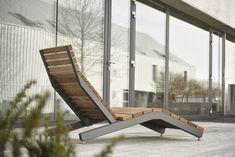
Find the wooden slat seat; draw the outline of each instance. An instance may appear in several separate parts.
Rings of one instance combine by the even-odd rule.
[[[61,59],[47,60],[48,67],[49,66],[57,66],[66,65],[70,64],[70,62],[69,58],[59,58]],[[74,56],[73,60],[75,64],[79,62],[77,60]]]
[[[66,65],[52,66],[48,66],[50,73],[56,73],[69,71],[74,72],[71,64],[66,64]],[[79,68],[78,64],[75,64],[76,71],[77,70],[79,70]]]
[[[153,112],[161,112],[171,116],[173,118],[181,121],[190,125],[195,128],[196,128],[199,126],[187,120],[186,119],[168,111],[160,108],[136,108],[120,107],[114,107],[110,109],[114,112],[114,113],[117,119],[120,120],[126,120],[130,119],[130,117],[132,118],[146,114]]]
[[[68,57],[67,51],[64,51],[55,53],[44,54],[45,59],[48,60],[53,60],[57,59],[66,58]],[[71,52],[71,56],[74,57],[75,57],[75,54],[73,49]]]
[[[74,75],[72,74],[53,74],[53,76],[57,82],[61,83],[59,84],[66,83],[76,83],[76,79]]]
[[[56,47],[43,49],[43,55],[48,54],[54,53],[65,52],[66,51],[67,53],[67,50],[65,46],[58,46],[60,47]],[[70,51],[74,49],[72,47],[70,44],[68,47]]]
[[[74,105],[81,111],[80,113],[89,118],[93,119],[95,118],[102,119],[104,118],[98,109],[95,110],[93,109],[97,107],[95,105],[83,90],[78,83],[75,76],[74,72],[73,67],[69,58],[69,56],[66,50],[66,47],[62,46],[60,47],[45,49],[44,48],[42,55],[45,59],[45,62],[48,68],[48,71],[50,74],[52,76],[63,91],[65,93],[69,96],[69,98]],[[79,68],[77,59],[75,54],[74,51],[71,46],[69,46],[70,54],[73,59],[73,63],[75,67],[76,71],[80,72],[79,71]],[[95,90],[93,86],[89,84],[95,94],[100,98],[101,98]],[[92,114],[87,111],[93,111],[97,112],[97,114],[93,113]],[[80,73],[83,78],[86,82],[88,82],[84,76]]]
[[[117,119],[118,120],[123,121],[128,120],[133,118],[134,117],[130,114],[126,114],[119,113],[115,114],[115,115]]]

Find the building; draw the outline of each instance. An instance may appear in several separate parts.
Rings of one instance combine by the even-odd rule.
[[[59,0],[10,0],[6,1],[0,0],[0,88],[0,97],[1,109],[6,109],[7,105],[27,80],[35,79],[39,83],[31,89],[33,93],[49,90],[52,98],[43,112],[53,115],[55,99],[60,97],[54,92],[51,86],[38,51],[43,48],[51,47],[68,44],[72,44],[79,58],[80,66],[83,72],[92,84],[99,92],[110,106],[159,107],[165,107],[175,112],[186,115],[207,116],[211,113],[215,115],[235,115],[234,91],[235,75],[235,0],[211,0],[207,2],[200,0],[185,0],[181,1],[161,0],[138,1],[130,0],[75,0],[71,1]],[[69,108],[61,103],[65,110]]]

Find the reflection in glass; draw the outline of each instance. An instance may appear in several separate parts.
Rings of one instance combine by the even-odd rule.
[[[222,90],[221,92],[222,86],[222,49],[222,38],[216,35],[213,35],[213,39],[212,46],[213,46],[212,51],[213,51],[212,56],[212,111],[215,112],[221,112],[222,110]]]
[[[0,109],[7,109],[9,103],[16,94],[23,86],[28,80],[36,80],[39,82],[30,90],[29,94],[40,93],[49,90],[51,94],[51,98],[48,103],[43,112],[51,115],[54,110],[53,105],[53,89],[52,89],[42,61],[38,50],[49,47],[55,47],[55,10],[56,6],[54,0],[43,1],[33,0],[27,1],[29,0],[9,0],[7,1],[0,1],[0,56],[1,60],[0,65],[0,104],[3,104]]]
[[[226,41],[225,61],[225,114],[230,115],[234,115],[235,113],[235,43],[229,42],[231,41]]]
[[[170,110],[180,114],[196,115],[207,114],[208,106],[208,83],[209,61],[209,52],[208,48],[209,36],[208,32],[205,31],[192,25],[177,19],[173,17],[170,17],[170,43],[169,72],[170,70],[169,79],[169,106]]]
[[[129,78],[128,80],[129,74],[129,24],[129,10],[130,6],[129,1],[123,0],[113,0],[112,3],[112,28],[111,33],[112,37],[111,44],[111,50],[110,79],[110,103],[111,107],[117,107],[128,106],[128,88],[129,90],[128,84]]]
[[[165,13],[159,11],[155,9],[138,2],[137,1],[136,8],[136,49],[135,79],[135,107],[162,107],[164,98],[164,86],[165,64],[165,45],[164,47],[165,41]]]
[[[104,42],[104,0],[73,0],[69,1],[65,0],[59,0],[58,17],[58,46],[63,45],[72,45],[78,58],[78,63],[81,71],[102,97],[103,88],[102,90],[103,84],[103,64]],[[62,107],[69,109],[65,103]]]
[[[104,29],[104,0],[78,0],[80,1],[74,0],[70,1],[64,0],[59,0],[59,12],[58,17],[59,15],[58,26],[58,45],[71,44],[75,50],[79,61],[80,68],[82,72],[101,95],[102,95],[103,56],[104,36],[103,37]]]

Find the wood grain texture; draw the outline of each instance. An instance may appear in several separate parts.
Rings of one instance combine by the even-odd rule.
[[[172,117],[178,120],[180,119],[180,116],[177,115],[173,113],[171,113],[171,117]]]
[[[61,59],[47,60],[47,65],[50,66],[59,66],[64,65],[71,64],[70,59],[68,58],[59,58]],[[78,63],[77,59],[74,57],[73,60],[74,64]]]
[[[118,113],[119,114],[115,114],[117,120],[124,121],[132,118],[132,115],[128,114],[124,114]]]
[[[44,54],[44,56],[47,62],[48,59],[49,60],[53,60],[57,59],[66,58],[68,57],[68,55],[67,51],[63,51],[61,52],[46,54]],[[74,50],[71,50],[70,53],[72,57],[76,57],[75,56]]]
[[[66,51],[66,47],[67,46],[69,47],[69,50],[73,50],[71,45],[68,45],[64,46],[55,47],[44,49],[42,50],[44,54],[56,53],[59,52]]]
[[[179,120],[187,124],[188,122],[188,120],[182,117],[181,116]]]

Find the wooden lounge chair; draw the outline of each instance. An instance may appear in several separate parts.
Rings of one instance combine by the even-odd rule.
[[[189,121],[182,117],[168,111],[164,109],[158,108],[113,108],[109,108],[93,87],[86,78],[79,70],[78,62],[75,56],[74,50],[73,50],[71,45],[67,46],[64,46],[40,50],[41,57],[43,61],[51,83],[54,88],[57,92],[78,117],[79,117],[80,121],[76,123],[71,125],[71,129],[77,129],[82,127],[89,126],[104,121],[108,121],[109,124],[104,126],[93,129],[80,133],[79,136],[81,141],[85,141],[132,126],[139,124],[162,134],[165,132],[165,128],[171,128],[180,129],[201,139],[203,132],[203,128]]]

